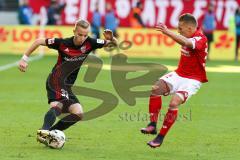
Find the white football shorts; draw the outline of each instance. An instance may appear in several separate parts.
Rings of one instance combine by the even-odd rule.
[[[160,79],[165,81],[168,84],[170,91],[169,95],[170,94],[177,94],[184,102],[188,100],[191,96],[197,93],[197,92],[200,88],[202,83],[199,81],[193,79],[185,78],[180,76],[175,72],[173,71],[161,77]]]

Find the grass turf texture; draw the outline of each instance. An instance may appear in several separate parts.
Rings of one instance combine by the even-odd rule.
[[[208,73],[209,83],[204,84],[198,93],[194,96],[185,104],[180,107],[179,118],[167,136],[162,146],[156,149],[151,149],[145,143],[155,137],[140,134],[139,129],[147,125],[148,98],[138,98],[136,106],[132,107],[123,102],[113,88],[109,70],[102,70],[95,83],[87,83],[83,82],[83,77],[85,69],[81,70],[77,80],[77,85],[98,89],[109,92],[118,97],[119,101],[118,107],[108,114],[96,119],[89,121],[81,122],[65,131],[67,142],[62,150],[55,150],[47,148],[36,142],[36,131],[42,124],[43,117],[48,108],[45,86],[46,79],[56,61],[56,57],[47,57],[40,60],[30,63],[27,73],[21,73],[15,68],[0,72],[0,130],[0,160],[7,160],[19,159],[30,160],[44,160],[48,159],[55,160],[76,159],[80,160],[91,159],[145,159],[153,159],[170,160],[174,159],[183,160],[187,159],[196,160],[230,159],[235,160],[240,157],[240,129],[239,125],[240,119],[239,112],[240,114],[239,96],[240,86],[239,81],[240,77],[240,73],[216,73],[212,72]],[[84,107],[84,111],[90,110],[102,102],[92,98],[81,96],[78,97]],[[132,58],[129,62],[154,62],[169,65],[177,65],[177,60],[148,59]],[[21,57],[19,56],[14,56],[0,55],[0,65],[8,64]],[[240,66],[238,63],[221,61],[211,61],[206,66],[229,65]],[[162,112],[166,114],[166,109],[169,101],[169,97],[163,97],[163,108]],[[104,57],[104,63],[108,65],[109,59]],[[163,122],[161,117],[157,127],[159,128]],[[151,86],[140,87],[149,89]]]

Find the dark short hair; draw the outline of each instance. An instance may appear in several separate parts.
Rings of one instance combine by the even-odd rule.
[[[185,22],[191,24],[193,24],[196,28],[198,24],[196,19],[193,15],[189,13],[184,13],[186,14],[182,14],[179,18],[179,22]]]

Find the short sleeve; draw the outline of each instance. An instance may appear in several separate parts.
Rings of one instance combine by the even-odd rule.
[[[45,41],[48,48],[54,49],[58,50],[56,49],[59,49],[60,44],[62,40],[63,39],[57,38],[47,38]]]
[[[94,49],[101,48],[105,45],[106,41],[102,39],[95,39],[91,38],[91,42],[92,46]]]
[[[196,50],[200,50],[204,48],[206,44],[206,42],[207,42],[205,38],[200,36],[195,36],[197,37],[190,38],[191,42],[192,42],[193,48],[192,49]]]

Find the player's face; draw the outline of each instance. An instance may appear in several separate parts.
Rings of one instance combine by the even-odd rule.
[[[89,29],[81,28],[83,27],[76,27],[73,32],[74,32],[74,40],[77,45],[81,45],[86,39],[88,37]]]
[[[193,33],[192,34],[193,30],[192,32],[192,26],[190,24],[180,21],[178,24],[178,31],[180,34],[181,35],[185,37],[190,38],[191,37]]]

